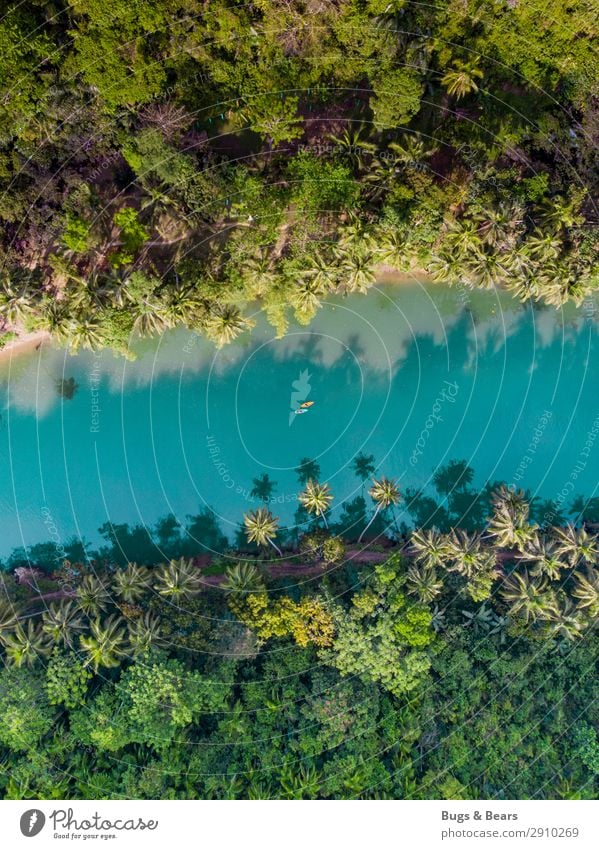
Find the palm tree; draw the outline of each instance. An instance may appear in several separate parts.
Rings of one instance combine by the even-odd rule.
[[[325,516],[325,512],[328,508],[333,498],[328,484],[321,484],[315,480],[311,479],[307,481],[304,491],[299,494],[299,501],[309,513],[315,513],[321,516],[325,526],[328,528],[328,524]]]
[[[407,574],[408,594],[416,595],[420,602],[427,604],[433,601],[443,589],[443,582],[439,580],[436,570],[434,566],[412,564],[409,568]]]
[[[246,535],[249,542],[254,542],[259,546],[263,547],[267,545],[271,545],[281,557],[282,553],[279,547],[274,542],[278,527],[279,519],[273,516],[271,512],[265,508],[260,508],[244,515],[244,522],[246,530]]]
[[[226,568],[226,578],[222,586],[227,594],[234,596],[244,596],[258,591],[262,586],[262,581],[259,570],[254,564],[247,562],[238,562]]]
[[[457,253],[463,256],[477,254],[480,252],[482,241],[477,224],[469,217],[450,221],[443,236],[443,244],[445,249],[449,248],[452,254]]]
[[[0,599],[0,637],[3,632],[12,629],[18,622],[20,611],[16,605],[7,599]]]
[[[483,547],[481,534],[477,533],[469,534],[466,530],[453,528],[447,539],[448,555],[451,562],[448,568],[469,579],[473,579],[480,573],[490,573],[495,567],[496,557],[493,552]]]
[[[437,152],[438,147],[435,143],[431,144],[429,140],[425,142],[422,138],[415,135],[415,134],[402,134],[401,141],[397,142],[393,142],[388,146],[396,155],[399,162],[409,165],[415,164],[420,162],[424,159],[429,158]]]
[[[558,556],[563,556],[567,561],[571,567],[575,567],[580,561],[592,565],[596,563],[599,555],[599,546],[597,537],[588,533],[585,528],[576,529],[572,524],[568,524],[565,528],[555,528],[554,531],[557,543],[557,550]]]
[[[150,580],[148,568],[138,566],[136,563],[128,563],[127,567],[116,572],[113,582],[113,589],[115,594],[126,602],[133,604],[143,597],[150,586]]]
[[[307,260],[310,263],[308,267],[301,270],[299,274],[300,279],[309,281],[313,288],[312,290],[317,296],[331,290],[335,287],[337,280],[337,271],[335,267],[320,251],[316,250],[315,252],[308,255]]]
[[[192,287],[179,285],[168,288],[165,293],[164,310],[164,317],[169,326],[174,327],[180,323],[188,327],[194,327],[198,323],[202,310],[200,303]]]
[[[25,628],[18,622],[13,632],[2,634],[0,638],[5,648],[6,655],[9,662],[17,667],[26,666],[31,667],[39,657],[48,656],[52,650],[48,636],[42,630],[39,624],[35,625],[30,618]]]
[[[10,325],[14,326],[26,320],[35,310],[33,299],[33,293],[30,287],[27,283],[17,286],[7,281],[3,281],[0,287],[0,316]]]
[[[79,608],[73,600],[60,604],[52,603],[48,609],[42,613],[42,631],[56,643],[60,643],[68,648],[73,648],[73,638],[83,631],[85,627]]]
[[[483,78],[483,73],[476,66],[476,62],[467,63],[460,61],[456,61],[455,66],[444,74],[440,82],[449,94],[459,100],[471,93],[478,91],[478,86],[476,80]]]
[[[92,350],[96,350],[101,347],[103,342],[102,329],[100,323],[96,318],[89,317],[83,318],[77,315],[69,340],[70,346],[75,350],[82,348]]]
[[[514,572],[505,578],[501,591],[501,596],[510,606],[510,615],[521,615],[527,623],[550,618],[559,614],[558,606],[554,594],[549,588],[548,579],[544,576],[531,578],[526,570],[522,573]]]
[[[233,341],[245,330],[252,326],[252,322],[242,316],[240,311],[236,306],[230,305],[221,305],[213,308],[210,313],[205,325],[207,336],[220,348]]]
[[[551,616],[549,624],[546,628],[546,633],[550,636],[570,642],[581,637],[588,626],[588,622],[582,610],[575,605],[569,598],[563,597],[556,613]]]
[[[161,625],[160,619],[147,611],[142,617],[131,619],[128,623],[128,637],[130,646],[134,655],[146,654],[152,647],[160,642]]]
[[[417,562],[426,567],[441,567],[445,566],[452,550],[445,535],[434,529],[418,529],[411,534],[411,548]]]
[[[538,529],[536,524],[529,524],[526,520],[528,508],[526,514],[517,508],[511,507],[507,501],[496,506],[488,526],[488,532],[496,538],[496,544],[503,548],[518,548],[521,552],[525,551],[527,546],[531,543]]]
[[[519,520],[527,521],[529,513],[529,504],[526,498],[524,491],[520,489],[512,489],[503,484],[501,484],[491,491],[491,503],[494,508],[506,504],[510,510]]]
[[[343,279],[342,287],[345,292],[358,292],[363,294],[367,292],[369,288],[376,280],[376,276],[374,272],[374,253],[369,249],[359,244],[353,247],[350,251],[344,252],[341,256],[341,272]]]
[[[358,542],[359,543],[376,518],[381,509],[395,506],[400,501],[401,497],[397,482],[393,479],[383,476],[379,479],[373,478],[372,485],[369,494],[377,506],[372,517],[360,535]]]
[[[581,609],[587,609],[590,616],[594,618],[599,614],[599,574],[596,569],[588,567],[585,574],[576,571],[573,575],[574,586],[571,592],[572,596],[577,599],[577,606]]]
[[[295,470],[300,483],[304,485],[311,479],[317,480],[320,475],[320,467],[317,461],[310,458],[302,458],[298,466]]]
[[[111,597],[109,591],[101,581],[94,575],[85,575],[76,591],[76,595],[79,607],[89,616],[97,616],[99,612],[106,609]]]
[[[342,153],[348,157],[354,167],[361,171],[364,167],[365,163],[364,153],[371,157],[376,151],[376,145],[365,140],[368,131],[362,123],[357,127],[346,128],[340,136],[329,135],[327,138],[340,149]]]
[[[253,487],[250,493],[251,498],[257,498],[267,504],[270,499],[271,495],[277,483],[271,480],[268,474],[263,473],[260,477],[253,479]]]
[[[112,668],[118,666],[122,657],[126,655],[127,643],[123,622],[120,617],[113,615],[102,623],[97,619],[90,623],[90,635],[80,636],[80,646],[87,655],[84,666],[92,666],[96,674],[100,667]]]
[[[558,555],[558,547],[556,542],[541,534],[534,532],[530,539],[523,543],[522,553],[520,555],[520,560],[531,563],[530,572],[533,576],[545,576],[551,580],[559,580],[560,576],[560,571],[564,566]]]
[[[157,572],[155,588],[159,594],[175,602],[188,598],[197,593],[200,589],[198,576],[191,561],[181,558],[177,560],[172,560],[167,564],[163,564]]]
[[[352,464],[354,473],[362,482],[362,489],[363,491],[365,481],[375,472],[375,460],[374,455],[367,455],[361,451],[355,457]]]

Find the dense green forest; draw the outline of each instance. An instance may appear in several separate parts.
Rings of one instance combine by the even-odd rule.
[[[505,286],[519,296],[558,306],[571,297],[578,302],[598,284],[597,244],[598,38],[594,0],[555,3],[548,0],[444,0],[433,5],[393,0],[143,0],[9,3],[0,25],[0,216],[2,220],[0,309],[6,340],[23,331],[46,331],[73,348],[110,346],[127,354],[131,332],[149,334],[182,323],[223,344],[251,324],[247,307],[257,300],[281,335],[291,314],[307,323],[328,292],[366,291],[382,265],[476,286]]]
[[[0,31],[0,345],[23,334],[45,332],[69,349],[108,347],[130,357],[129,339],[184,324],[222,346],[250,327],[257,304],[281,337],[292,319],[307,325],[329,293],[366,292],[385,268],[473,287],[501,287],[542,307],[581,302],[599,287],[598,231],[599,35],[595,0],[441,0],[433,4],[394,0],[33,0],[3,4]],[[363,492],[331,517],[334,494],[312,459],[300,461],[297,523],[284,534],[271,502],[272,483],[265,474],[254,481],[253,506],[230,541],[207,507],[182,526],[170,515],[153,527],[104,524],[101,545],[45,543],[11,553],[0,573],[0,795],[7,799],[207,798],[596,799],[599,767],[596,621],[599,611],[599,499],[544,503],[496,482],[476,493],[468,464],[457,460],[434,474],[438,500],[379,474],[373,458],[359,455],[354,461]],[[66,399],[76,391],[73,377],[56,388]]]
[[[402,496],[393,478],[374,478],[368,492],[373,506],[360,525],[358,546],[326,521],[333,497],[330,487],[309,477],[298,498],[312,522],[296,544],[278,539],[278,520],[265,504],[243,516],[247,548],[205,561],[181,558],[158,566],[90,560],[64,563],[47,574],[24,565],[4,574],[0,618],[4,665],[0,675],[0,783],[5,798],[552,798],[596,798],[599,761],[595,627],[599,610],[599,539],[582,527],[541,525],[532,519],[524,493],[500,486],[488,492],[484,531],[423,529],[407,534],[393,515]],[[445,469],[437,486],[457,479],[466,472],[463,463]]]

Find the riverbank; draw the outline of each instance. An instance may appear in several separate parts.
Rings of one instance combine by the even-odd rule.
[[[46,331],[38,331],[33,333],[28,333],[18,334],[16,338],[6,343],[0,350],[0,363],[8,361],[14,356],[19,356],[23,354],[29,353],[37,349],[44,344],[50,342],[52,336]]]

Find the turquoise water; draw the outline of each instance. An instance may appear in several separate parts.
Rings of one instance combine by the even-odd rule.
[[[182,524],[206,506],[214,511],[224,532],[232,539],[244,512],[259,504],[249,496],[253,478],[265,472],[276,482],[271,509],[289,526],[293,523],[298,485],[294,470],[303,456],[317,460],[334,493],[336,509],[360,493],[361,485],[351,470],[352,459],[360,450],[374,455],[379,472],[398,477],[402,486],[430,490],[433,471],[451,459],[466,459],[475,471],[474,487],[499,479],[530,490],[532,494],[568,505],[577,494],[596,495],[599,448],[595,443],[599,422],[596,304],[560,310],[524,306],[497,292],[472,293],[457,287],[413,283],[379,286],[367,295],[331,300],[308,328],[292,325],[286,338],[277,340],[272,329],[258,315],[256,329],[222,351],[188,331],[179,330],[137,345],[138,358],[132,362],[108,353],[74,355],[49,347],[5,361],[1,367],[0,475],[1,557],[14,548],[52,540],[62,545],[73,536],[99,543],[98,528],[106,522],[152,526],[159,517],[172,513]],[[56,381],[73,377],[78,385],[71,400],[59,395]],[[316,402],[306,415],[294,415],[289,406],[305,398]]]

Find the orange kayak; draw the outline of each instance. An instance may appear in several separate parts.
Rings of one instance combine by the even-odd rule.
[[[300,405],[300,408],[308,408],[314,405],[315,402],[313,401],[306,401]]]

